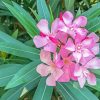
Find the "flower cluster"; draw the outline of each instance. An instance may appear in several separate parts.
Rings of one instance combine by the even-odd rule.
[[[86,81],[87,81],[88,84],[92,85],[96,85],[96,79],[95,75],[91,72],[91,69],[99,69],[100,67],[100,59],[95,56],[99,53],[99,45],[98,40],[99,42],[99,37],[94,33],[89,33],[89,32],[85,27],[87,23],[87,18],[84,16],[80,16],[74,20],[73,14],[71,12],[67,11],[65,13],[61,13],[59,18],[56,18],[53,22],[51,26],[51,32],[49,29],[48,25],[48,21],[44,19],[41,19],[37,25],[37,26],[40,31],[40,35],[35,36],[33,40],[37,48],[42,48],[41,52],[40,53],[40,58],[43,63],[38,65],[36,70],[42,77],[47,76],[46,84],[49,86],[56,86],[56,81],[61,82],[68,82],[71,80],[78,81],[81,88],[83,87]]]

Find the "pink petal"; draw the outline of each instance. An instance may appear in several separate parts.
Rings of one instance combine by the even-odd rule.
[[[70,76],[65,73],[57,80],[60,82],[69,82],[70,80]]]
[[[42,62],[48,64],[49,66],[52,61],[51,60],[51,56],[50,52],[43,50],[41,50],[40,54],[40,58]]]
[[[70,38],[69,38],[65,46],[65,50],[66,49],[70,51],[75,51],[75,46],[72,39]]]
[[[92,48],[91,49],[91,50],[94,54],[95,55],[99,54],[99,43],[96,43],[94,47]]]
[[[93,73],[89,73],[87,76],[87,80],[88,84],[92,85],[96,85],[96,78],[94,74]]]
[[[83,49],[82,51],[83,57],[88,57],[93,55],[93,54],[90,50],[86,49]]]
[[[51,42],[49,42],[44,48],[44,50],[51,52],[54,52],[52,53],[56,52],[56,48],[57,48],[56,44],[55,44]]]
[[[49,35],[49,38],[54,44],[59,45],[59,41],[54,37],[50,37]]]
[[[59,18],[56,18],[53,22],[51,26],[51,32],[53,35],[57,35],[56,34],[58,30]]]
[[[49,70],[49,66],[48,66],[44,64],[41,64],[37,66],[36,71],[42,76],[46,76],[50,73]]]
[[[87,62],[91,60],[94,56],[95,55],[93,55],[89,56],[84,58],[84,57],[81,58],[80,63],[83,65],[87,64]]]
[[[99,36],[98,36],[93,32],[91,33],[87,36],[93,38],[95,42],[98,42],[99,40]]]
[[[77,28],[75,29],[76,33],[75,42],[78,43],[76,42],[81,42],[86,36],[88,32],[86,29],[82,28]]]
[[[94,58],[88,62],[85,66],[87,68],[95,69],[99,69],[100,67],[100,59],[96,57]]]
[[[60,42],[64,43],[65,44],[67,40],[68,34],[67,34],[63,32],[58,32],[56,36],[57,39],[61,41]]]
[[[37,26],[40,31],[41,32],[47,35],[51,34],[50,33],[48,26],[48,21],[44,19],[41,19],[37,25]]]
[[[62,76],[57,80],[60,82],[66,82],[70,81],[70,69],[65,66],[64,66],[63,70],[64,72]]]
[[[74,24],[78,26],[78,27],[82,27],[86,26],[87,22],[87,18],[85,16],[81,16],[77,18],[76,18],[73,23]]]
[[[85,76],[80,76],[82,77],[78,77],[78,81],[81,88],[83,88],[84,85],[86,81]]]
[[[64,64],[63,61],[64,60],[59,60],[61,61],[57,61],[56,64],[57,68],[62,68]]]
[[[55,62],[61,60],[60,57],[60,53],[55,52],[53,55],[53,62]]]
[[[82,54],[78,52],[73,52],[73,56],[74,56],[76,62],[79,62],[82,57]]]
[[[67,25],[71,25],[72,23],[73,18],[73,14],[71,12],[67,11],[63,14],[63,16],[62,17],[65,24]]]
[[[75,30],[77,34],[80,34],[78,35],[83,36],[83,39],[87,34],[88,32],[89,31],[84,28],[76,28]]]
[[[55,78],[55,80],[57,80],[63,75],[63,71],[61,70],[62,69],[56,68],[54,72],[52,74]]]
[[[82,72],[82,68],[78,65],[80,64],[76,64],[75,66],[74,75],[77,76],[81,76]]]
[[[75,60],[72,54],[71,55],[67,57],[70,61],[72,64],[73,60],[74,62]]]
[[[60,52],[59,54],[55,53],[53,58],[55,58],[53,60],[56,65],[57,68],[62,68],[64,64],[63,61],[62,59],[61,61]]]
[[[53,62],[56,62],[61,60],[60,53],[55,52],[53,55]]]
[[[62,46],[60,50],[60,54],[62,58],[65,58],[69,56],[67,55],[71,52],[67,50]]]
[[[53,75],[52,74],[49,76],[48,77],[46,80],[46,84],[49,86],[56,86],[56,81]]]
[[[48,39],[46,37],[36,36],[35,36],[33,40],[33,41],[37,48],[43,47],[44,46],[48,43]]]
[[[69,67],[70,67],[70,76],[72,80],[77,80],[77,78],[74,74],[75,70],[75,63],[72,62]]]
[[[66,33],[67,31],[68,33],[69,28],[65,26],[65,25],[61,20],[59,21],[58,30]]]
[[[67,34],[69,34],[74,40],[75,38],[76,34],[75,30],[68,30]]]
[[[83,47],[90,48],[94,46],[94,42],[92,38],[87,38],[83,40],[82,43]]]

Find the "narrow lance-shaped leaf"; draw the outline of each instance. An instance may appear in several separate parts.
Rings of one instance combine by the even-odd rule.
[[[75,0],[64,0],[65,4],[66,11],[67,10],[72,11],[73,13],[74,4]]]
[[[34,79],[31,80],[27,83],[23,85],[18,86],[14,88],[10,89],[5,93],[3,95],[1,98],[1,100],[14,100],[12,99],[17,100],[22,96],[34,88],[35,88],[38,83],[40,79],[40,75],[38,78],[34,80]],[[27,91],[23,93],[23,90],[25,90]]]
[[[51,96],[53,91],[53,87],[47,86],[46,83],[46,78],[41,78],[41,79],[38,86],[33,98],[33,100],[51,100]]]
[[[34,35],[38,34],[38,30],[37,29],[35,20],[31,17],[32,16],[21,7],[16,3],[15,2],[11,2],[13,3],[13,6],[4,2],[5,5],[10,11],[13,15],[13,17],[14,15],[17,19],[23,26],[31,37],[33,38]]]
[[[36,71],[36,67],[39,62],[39,61],[35,62],[32,62],[26,65],[17,72],[8,84],[7,83],[6,89],[15,87],[21,84],[26,83],[33,79],[35,80],[36,79],[40,76],[39,75]]]
[[[55,12],[55,9],[58,9],[57,5],[59,4],[60,0],[54,0],[52,3],[52,0],[49,0],[52,11]]]
[[[81,89],[80,87],[74,86],[74,88],[72,82],[68,82],[70,83],[65,83],[65,86],[71,91],[72,95],[75,95],[73,96],[77,99],[75,100],[99,100],[94,94],[85,87]]]
[[[0,51],[3,51],[17,56],[22,57],[23,57],[33,60],[39,59],[39,50],[32,47],[27,46],[19,41],[11,37],[7,34],[1,31],[0,32],[0,41],[1,39],[0,46]]]
[[[27,48],[23,49],[25,48],[18,46],[20,45],[15,44],[11,43],[13,44],[2,42],[0,44],[0,51],[6,52],[20,57],[24,57],[32,60],[36,60],[39,59],[39,52],[38,54],[36,50],[33,49],[35,48]],[[27,45],[27,47],[28,47],[28,46]]]
[[[23,66],[24,65],[16,64],[2,64],[4,65],[0,65],[0,87],[2,87],[6,85],[7,85],[7,84],[12,78]]]
[[[42,20],[43,19],[47,19],[49,22],[50,24],[50,14],[47,6],[45,0],[37,0],[37,5],[38,13]]]
[[[100,15],[100,3],[96,3],[98,4],[94,4],[93,7],[81,14],[87,17],[89,21],[90,20],[91,20],[96,17]]]
[[[100,30],[100,17],[97,17],[93,19],[94,20],[88,21],[88,23],[86,27],[90,32],[95,32],[99,30]]]
[[[61,95],[62,95],[63,100],[76,100],[69,90],[67,90],[69,89],[65,87],[63,83],[61,83],[57,82],[57,87],[56,85],[57,90],[60,94]]]

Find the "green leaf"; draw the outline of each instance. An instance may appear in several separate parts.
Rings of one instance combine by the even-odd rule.
[[[10,54],[12,54],[16,56],[28,58],[28,59],[35,60],[39,59],[39,53],[37,53],[37,52],[34,48],[30,48],[27,46],[26,45],[25,49],[22,47],[16,44],[11,43],[13,44],[2,42],[0,44],[0,51],[6,52]],[[12,40],[12,42],[13,42],[13,41]],[[26,48],[27,47],[29,48]]]
[[[15,74],[16,73],[23,67],[23,65],[17,64],[2,64],[4,65],[0,65],[0,87],[2,87],[6,85],[7,85],[7,84],[12,78]]]
[[[42,20],[43,19],[47,19],[50,24],[50,14],[47,6],[45,0],[37,0],[37,7],[38,13]]]
[[[59,4],[60,0],[54,0],[52,3],[52,0],[50,0],[50,5],[53,12],[56,10],[54,9],[58,9],[57,5]]]
[[[38,86],[33,98],[33,100],[51,100],[51,96],[53,91],[53,87],[47,86],[46,83],[46,78],[41,78],[41,79]]]
[[[19,41],[11,37],[7,34],[1,31],[0,32],[0,40],[4,42],[0,42],[0,51],[3,51],[17,56],[22,57],[23,57],[33,60],[39,59],[39,50],[32,47],[27,46]]]
[[[23,26],[31,37],[34,38],[32,37],[38,33],[38,31],[36,26],[36,22],[35,21],[28,12],[27,12],[20,6],[14,2],[12,2],[13,4],[13,6],[9,4],[8,4],[5,2],[3,2],[5,5],[10,11],[13,15],[13,17],[14,15],[17,19]]]
[[[90,21],[88,21],[88,23],[86,27],[90,32],[95,32],[99,30],[100,30],[100,17],[97,17],[95,18]]]
[[[94,74],[100,75],[100,69],[94,69],[92,70],[91,68],[91,72],[96,73]]]
[[[82,14],[83,15],[87,17],[88,19],[89,20],[90,20],[100,15],[100,3],[96,3],[98,4],[94,4],[94,6]]]
[[[54,20],[54,18],[52,10],[50,6],[49,5],[50,13],[50,21],[51,25]]]
[[[20,96],[22,90],[21,89],[18,93],[17,91],[17,95],[16,92],[19,88],[20,89],[21,86],[18,86],[18,87],[11,89],[4,93],[0,99],[1,100],[11,100],[13,96],[13,98],[14,100],[18,100],[18,99]]]
[[[77,99],[75,100],[99,100],[93,93],[86,88],[87,87],[82,88],[75,86],[73,88],[73,86],[72,82],[68,82],[70,83],[65,83],[65,86],[71,91],[72,95],[75,95],[73,96]],[[76,95],[76,93],[77,93],[77,94]]]
[[[35,9],[34,11],[31,7],[30,9],[31,11],[39,22],[41,18],[40,17],[37,13]]]
[[[73,9],[75,0],[65,0],[65,6],[66,10],[72,11]]]
[[[12,99],[17,100],[22,96],[34,88],[35,88],[38,83],[40,79],[40,75],[38,78],[34,80],[34,79],[31,80],[27,83],[23,85],[13,88],[9,90],[2,96],[0,100],[14,100]],[[22,93],[24,89],[26,91],[23,95]]]
[[[77,12],[75,17],[77,18],[78,17],[82,14],[81,13],[80,7]]]
[[[25,42],[25,44],[32,47],[33,45],[33,40],[29,40]]]
[[[28,82],[33,79],[35,80],[36,78],[40,76],[36,71],[36,68],[39,62],[39,61],[35,62],[32,62],[26,65],[17,72],[8,84],[7,83],[6,89],[15,87],[21,84]]]
[[[65,87],[63,83],[61,83],[57,82],[57,86],[56,87],[59,93],[62,95],[63,99],[64,100],[75,100],[75,97],[74,99],[73,95],[70,94],[69,90]]]
[[[16,39],[17,39],[18,35],[18,29],[16,29],[14,33],[13,31],[12,37]]]

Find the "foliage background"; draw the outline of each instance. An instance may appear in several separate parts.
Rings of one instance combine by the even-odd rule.
[[[36,60],[38,57],[34,55],[33,59],[31,53],[27,55],[25,51],[29,50],[32,51],[30,47],[34,47],[32,40],[31,36],[32,37],[38,33],[38,30],[35,30],[33,30],[31,25],[32,25],[34,26],[34,29],[36,29],[35,26],[33,25],[35,22],[34,21],[35,20],[37,24],[37,22],[43,17],[41,13],[43,13],[41,11],[39,12],[39,3],[37,7],[37,3],[44,0],[11,0],[13,1],[20,5],[23,8],[35,19],[33,20],[27,15],[25,15],[27,13],[22,10],[21,11],[23,18],[21,19],[22,18],[18,15],[22,23],[15,18],[16,15],[13,14],[8,10],[13,8],[9,8],[8,5],[7,5],[2,2],[6,2],[7,4],[11,4],[11,1],[9,0],[0,0],[0,42],[0,75],[2,76],[3,74],[6,75],[6,78],[3,84],[3,79],[1,79],[2,77],[0,77],[0,96],[2,97],[3,95],[5,99],[2,99],[2,98],[0,100],[12,100],[11,97],[10,96],[14,97],[14,99],[13,100],[18,100],[19,97],[21,98],[19,100],[32,100],[34,94],[37,88],[37,84],[35,82],[31,82],[27,87],[29,88],[22,88],[21,85],[14,88],[15,89],[10,89],[10,90],[11,91],[6,94],[8,90],[4,90],[5,86],[4,84],[7,82],[7,75],[13,70],[16,72],[21,68],[26,65],[26,69],[29,66],[33,65],[36,66],[38,62],[41,62],[39,60],[34,63],[35,62],[30,63],[31,61],[32,60]],[[46,0],[46,3],[49,9],[50,13],[50,24],[52,21],[54,16],[55,19],[56,17],[60,15],[58,14],[62,11],[71,10],[69,11],[73,12],[76,17],[80,15],[81,14],[85,15],[86,14],[82,12],[84,12],[86,11],[100,1],[98,0]],[[96,24],[100,18],[98,17],[100,14],[100,9],[97,9],[98,12],[97,12],[93,15],[90,13],[94,10],[91,10],[89,11],[91,16],[89,16],[90,23],[89,24],[87,27],[87,28],[94,24]],[[92,88],[89,86],[87,86],[90,91],[94,94],[100,99],[100,87],[98,84],[97,87]],[[52,96],[52,100],[61,100],[62,98],[61,93],[60,93],[54,88]],[[24,51],[20,52],[19,50],[18,54],[7,49],[3,48],[3,45],[12,47],[12,45],[15,45],[15,48],[19,48]],[[95,31],[99,36],[100,32],[99,31],[100,23],[93,28],[89,30],[92,31]],[[75,90],[71,91],[70,89],[71,89],[70,83],[67,87],[67,88],[73,95],[71,96],[76,95],[72,93]],[[15,40],[15,39],[19,40],[27,46],[29,46],[29,48],[26,47],[20,43],[16,41]],[[97,71],[95,72],[99,78],[100,72],[100,71]],[[49,14],[46,10],[47,14],[46,17],[48,20],[49,16]],[[14,94],[14,92],[18,89],[19,87],[19,89],[18,93]],[[75,84],[74,82],[74,87],[78,87],[76,82]],[[9,37],[4,34],[5,33],[11,36],[12,38]],[[34,53],[36,51],[37,53],[40,51],[34,49]],[[29,19],[33,21],[32,23],[28,21]],[[16,80],[18,78],[16,77],[12,82]],[[34,85],[32,84],[36,84],[32,87],[30,87],[30,85]],[[100,8],[100,3],[98,7],[97,5],[97,8]],[[6,44],[4,41],[2,44],[2,40],[6,41]],[[25,56],[23,56],[22,52],[24,52]],[[15,10],[17,14],[17,12],[20,10]],[[100,79],[98,79],[99,84],[100,83]],[[17,81],[19,82],[15,84],[19,84],[21,82]],[[86,93],[88,93],[88,90],[84,89],[86,90]],[[78,96],[78,99],[74,99],[76,100],[80,100]],[[40,80],[35,81],[38,83],[39,81]],[[22,89],[24,91],[21,91],[21,87]],[[80,99],[85,100],[84,98],[82,99],[82,98]],[[62,91],[63,93],[66,91]],[[2,30],[4,33],[1,32]],[[42,81],[45,80],[44,78]],[[26,18],[25,16],[26,16],[28,17]],[[7,86],[10,87],[10,86],[11,85]],[[21,20],[24,19],[26,20]],[[29,33],[31,34],[26,34]],[[30,58],[32,59],[28,59],[29,58]],[[14,68],[12,67],[15,66]],[[2,68],[4,67],[5,69]],[[32,68],[31,66],[30,69]],[[31,73],[30,76],[31,78]],[[89,100],[91,99],[86,99]],[[13,39],[14,37],[14,41]],[[9,67],[8,65],[9,63]]]

